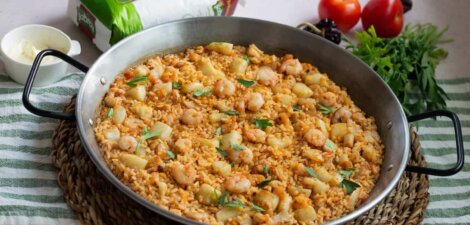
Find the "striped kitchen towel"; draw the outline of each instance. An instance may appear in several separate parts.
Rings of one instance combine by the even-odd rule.
[[[51,136],[58,123],[56,120],[34,116],[23,107],[21,102],[22,86],[12,82],[6,75],[0,75],[0,224],[78,224],[79,222],[65,202],[56,182],[56,172],[49,155],[51,150]],[[465,163],[464,171],[451,177],[436,177],[430,176],[431,188],[431,201],[425,215],[424,224],[470,224],[470,163]],[[437,121],[433,120],[418,122],[418,132],[422,141],[422,147],[430,166],[436,168],[444,168],[450,166],[455,160],[453,131],[451,122],[440,117]],[[470,156],[470,77],[450,80],[440,80],[439,82],[448,93],[450,98],[448,102],[449,109],[458,113],[462,123],[466,151],[466,155]],[[32,102],[41,107],[48,109],[61,110],[69,101],[71,96],[76,93],[80,85],[83,75],[77,74],[72,74],[53,85],[34,89],[32,93]]]
[[[425,218],[422,224],[470,224],[470,138],[470,77],[438,81],[442,88],[447,92],[450,99],[447,103],[449,110],[457,113],[461,121],[466,161],[463,170],[457,174],[449,177],[442,177],[430,176],[430,202],[425,213]],[[431,119],[424,121],[418,122],[418,132],[425,157],[429,167],[442,169],[452,167],[456,160],[455,141],[453,128],[451,120],[443,117],[436,120]]]
[[[57,120],[40,117],[31,114],[24,108],[21,99],[23,86],[13,82],[5,75],[0,75],[0,224],[43,224],[47,225],[62,224],[80,224],[71,209],[67,205],[56,182],[56,169],[52,163],[50,155],[52,145],[51,138],[54,130],[58,124]],[[83,75],[71,74],[53,85],[33,89],[31,96],[32,103],[39,107],[52,110],[62,110],[68,103],[71,97],[78,91]]]

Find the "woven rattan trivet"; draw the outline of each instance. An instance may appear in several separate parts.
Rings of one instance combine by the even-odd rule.
[[[117,189],[105,178],[99,172],[82,147],[78,132],[76,128],[76,123],[72,121],[61,121],[53,136],[53,149],[52,154],[53,162],[58,170],[58,183],[64,194],[66,201],[83,224],[124,224],[128,225],[135,224],[175,224],[139,205]],[[365,214],[349,224],[379,224],[416,225],[422,221],[424,211],[428,203],[428,191],[429,185],[427,176],[413,173],[404,173],[397,186],[382,202]],[[425,166],[424,158],[420,153],[420,145],[418,137],[414,131],[411,134],[412,146],[409,163],[416,165]],[[65,111],[73,111],[75,104],[75,97],[67,107]]]

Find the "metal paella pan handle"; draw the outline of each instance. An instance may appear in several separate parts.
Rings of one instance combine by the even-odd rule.
[[[463,168],[464,164],[464,151],[462,134],[461,127],[459,119],[455,113],[445,110],[438,110],[434,111],[426,112],[425,113],[414,115],[408,117],[408,122],[412,122],[428,118],[432,118],[438,116],[443,116],[447,117],[451,119],[453,124],[455,134],[457,157],[457,161],[455,165],[451,168],[447,169],[437,169],[407,165],[406,171],[438,176],[450,176],[455,174]]]
[[[41,62],[44,57],[50,55],[54,56],[61,59],[65,61],[71,65],[86,73],[88,71],[88,67],[77,61],[65,54],[59,51],[51,49],[47,49],[38,53],[32,65],[29,75],[27,79],[23,93],[22,100],[25,107],[30,112],[39,116],[47,117],[56,119],[69,120],[75,120],[75,115],[72,111],[72,113],[59,112],[55,111],[50,111],[38,108],[31,104],[29,97],[33,86],[34,80],[36,76]]]

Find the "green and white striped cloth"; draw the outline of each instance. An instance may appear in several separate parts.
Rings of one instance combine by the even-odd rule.
[[[22,86],[12,82],[6,75],[0,75],[0,224],[74,224],[79,222],[65,202],[56,182],[56,172],[51,162],[49,154],[51,150],[51,136],[57,125],[57,120],[38,117],[31,114],[23,107],[21,100]],[[463,171],[451,177],[430,177],[431,187],[430,186],[431,201],[425,214],[424,224],[470,224],[470,163],[466,163]],[[455,161],[455,157],[453,129],[451,122],[445,119],[440,118],[436,121],[430,120],[419,122],[419,133],[429,166],[436,168],[443,168],[451,166]],[[451,98],[448,102],[449,109],[459,114],[462,124],[467,157],[470,153],[470,77],[438,81]],[[68,103],[71,96],[77,92],[83,75],[72,74],[53,85],[47,87],[35,88],[32,93],[32,102],[43,108],[60,110]]]

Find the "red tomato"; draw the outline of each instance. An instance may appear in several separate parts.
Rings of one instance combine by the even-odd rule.
[[[375,29],[378,36],[388,38],[397,36],[401,32],[403,25],[403,6],[400,0],[370,0],[364,8],[362,14],[362,24],[364,29],[366,30],[373,25]]]
[[[357,23],[360,18],[361,10],[360,4],[359,4],[358,0],[321,0],[318,7],[320,19],[328,18],[333,20],[342,32],[346,32],[350,29]]]

